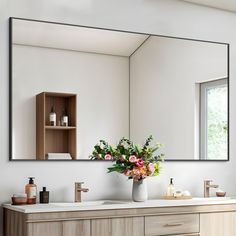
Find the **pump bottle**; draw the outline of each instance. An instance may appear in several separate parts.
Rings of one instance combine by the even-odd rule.
[[[25,187],[25,192],[27,195],[27,204],[36,204],[37,194],[37,187],[35,183],[34,185],[34,177],[29,177],[29,182]]]
[[[170,178],[170,183],[167,189],[167,194],[165,194],[169,197],[170,197],[174,196],[175,190],[175,188],[173,182],[173,178]]]

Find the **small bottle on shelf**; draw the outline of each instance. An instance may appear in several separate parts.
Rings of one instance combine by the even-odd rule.
[[[51,111],[49,114],[49,121],[51,126],[56,126],[56,113],[54,107],[55,106],[52,106]]]
[[[63,111],[61,118],[61,126],[68,126],[68,117],[66,109],[64,110]]]

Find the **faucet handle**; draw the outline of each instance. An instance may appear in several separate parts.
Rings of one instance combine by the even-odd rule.
[[[81,184],[81,185],[85,183],[83,182],[75,182],[76,186],[77,184]]]
[[[75,182],[75,188],[81,188],[82,186],[83,183],[84,185],[84,182]]]

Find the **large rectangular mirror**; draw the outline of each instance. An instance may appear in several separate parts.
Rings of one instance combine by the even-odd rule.
[[[228,63],[229,45],[225,43],[203,41],[113,30],[15,18],[10,18],[10,119],[11,123],[10,144],[10,160],[88,160],[94,146],[101,138],[115,144],[122,136],[129,137],[134,141],[141,143],[151,133],[157,140],[165,145],[166,160],[228,160],[229,126],[228,122],[229,112],[229,97],[228,92],[229,78]]]

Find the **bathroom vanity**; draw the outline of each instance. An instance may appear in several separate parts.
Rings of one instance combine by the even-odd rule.
[[[96,201],[80,203],[59,203],[41,204],[21,206],[13,206],[9,204],[4,205],[4,216],[5,236],[103,236],[157,236],[161,235],[188,236],[236,236],[236,199],[230,198],[195,198],[190,200],[175,200],[171,201],[165,200],[151,200],[142,203],[114,201]]]

